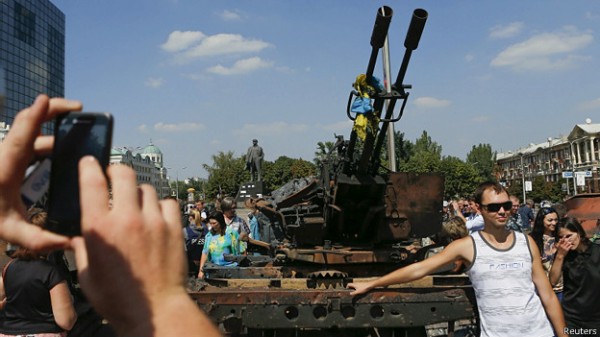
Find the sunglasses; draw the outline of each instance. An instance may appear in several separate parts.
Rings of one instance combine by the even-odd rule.
[[[503,203],[491,203],[486,205],[482,204],[481,206],[485,209],[490,212],[497,212],[502,208],[506,211],[510,210],[512,208],[512,204],[511,200]]]
[[[544,213],[542,214],[547,215],[551,213],[557,213],[555,209],[551,207],[546,207],[539,209]]]

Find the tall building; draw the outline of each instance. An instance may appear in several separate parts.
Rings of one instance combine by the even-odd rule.
[[[497,170],[500,180],[510,185],[518,181],[521,185],[526,181],[531,181],[536,177],[543,177],[546,182],[564,182],[564,186],[568,194],[587,193],[600,193],[600,124],[594,124],[588,119],[585,124],[576,124],[568,135],[555,138],[549,137],[547,141],[537,144],[531,144],[524,148],[497,154]]]
[[[37,95],[44,93],[52,97],[64,97],[65,23],[65,15],[54,5],[48,0],[0,0],[0,67],[4,69],[6,94],[4,111],[0,111],[0,122],[12,124],[16,113],[31,104]],[[51,132],[51,124],[43,126],[45,134]]]

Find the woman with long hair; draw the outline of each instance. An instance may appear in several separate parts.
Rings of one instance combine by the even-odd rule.
[[[564,281],[564,294],[562,305],[567,328],[574,329],[572,335],[588,336],[600,334],[600,292],[598,288],[600,281],[600,246],[591,242],[587,237],[585,231],[577,219],[569,217],[561,220],[557,227],[557,238],[558,242],[556,256],[550,274],[550,282],[557,281],[562,273]]]
[[[558,212],[553,207],[546,207],[540,209],[537,213],[534,222],[532,231],[529,235],[533,238],[541,254],[542,262],[546,274],[549,274],[557,250],[555,237],[557,232],[556,227],[559,220]],[[559,301],[562,301],[563,291],[563,285],[562,278],[559,277],[556,283],[552,283],[553,289],[557,295]]]
[[[20,246],[13,255],[13,259],[4,268],[0,282],[0,293],[1,305],[4,310],[4,318],[0,323],[0,336],[25,335],[35,337],[66,337],[66,331],[70,330],[75,324],[77,317],[67,282],[57,266],[46,259],[47,255],[24,248]],[[47,218],[46,213],[39,209],[35,209],[28,212],[31,223],[43,228]]]
[[[210,230],[205,238],[205,242],[199,266],[198,278],[204,278],[204,265],[208,262],[221,266],[235,266],[236,262],[230,262],[225,260],[224,255],[228,254],[237,255],[239,254],[239,234],[236,230],[232,230],[227,225],[223,213],[220,211],[214,211],[208,215],[207,219]]]

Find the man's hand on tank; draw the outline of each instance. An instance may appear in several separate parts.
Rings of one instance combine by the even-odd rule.
[[[371,283],[367,282],[364,282],[360,283],[349,283],[346,288],[350,288],[355,289],[354,291],[349,294],[353,296],[366,293],[367,292],[372,289]]]

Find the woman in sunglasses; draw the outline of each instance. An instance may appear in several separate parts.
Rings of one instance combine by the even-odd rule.
[[[559,220],[558,212],[553,207],[544,207],[539,210],[536,215],[533,228],[530,235],[534,240],[541,254],[543,267],[547,274],[548,274],[552,266],[555,254],[557,250],[556,245],[556,226]],[[556,283],[552,283],[553,288],[559,300],[562,301],[562,296],[563,286],[562,277],[560,277]]]
[[[550,272],[550,282],[557,282],[562,273],[564,281],[564,288],[562,306],[567,326],[571,331],[571,335],[584,336],[600,336],[600,292],[597,288],[600,284],[600,245],[594,244],[586,237],[586,233],[577,219],[569,217],[560,220],[557,229],[557,238],[558,242],[556,256]]]

